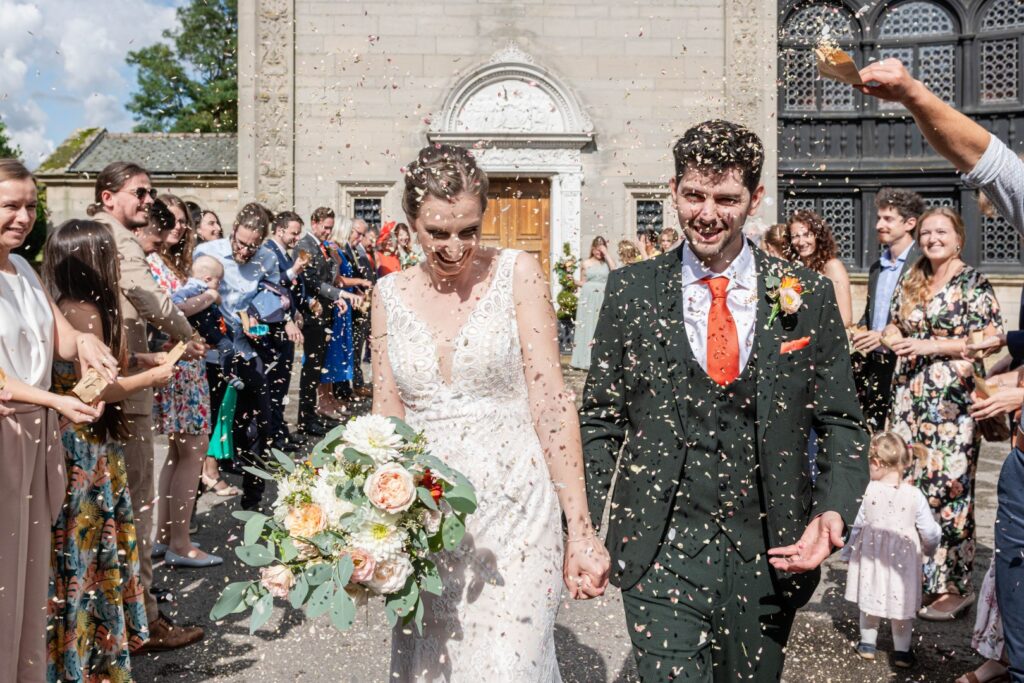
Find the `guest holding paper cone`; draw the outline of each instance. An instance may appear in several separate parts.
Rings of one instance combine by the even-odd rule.
[[[149,635],[139,569],[138,546],[124,459],[124,446],[129,436],[127,419],[120,401],[142,389],[167,383],[174,371],[174,363],[162,361],[165,354],[136,354],[136,361],[147,370],[108,383],[101,381],[98,399],[107,403],[94,424],[71,425],[63,430],[64,459],[70,482],[60,514],[53,528],[53,549],[47,629],[48,679],[54,682],[127,678],[130,674],[129,645],[141,646]],[[97,330],[123,366],[129,361],[118,293],[119,269],[115,241],[104,225],[94,221],[70,220],[57,228],[46,243],[44,278],[65,317],[76,330]],[[68,395],[82,374],[72,363],[61,361],[54,364],[54,384],[57,392]],[[101,584],[104,590],[81,590],[87,584]]]
[[[86,405],[75,397],[51,392],[51,371],[54,358],[79,362],[83,369],[95,368],[106,381],[114,381],[118,362],[98,337],[75,330],[49,297],[30,264],[11,252],[23,244],[36,219],[37,191],[34,177],[19,161],[0,158],[0,322],[0,368],[6,399],[0,419],[0,513],[4,526],[0,548],[0,680],[36,683],[46,680],[46,597],[50,558],[50,528],[60,513],[67,481],[56,413],[78,425],[98,420],[104,407]]]
[[[960,216],[950,208],[938,207],[920,216],[918,244],[923,256],[903,275],[891,304],[891,323],[883,337],[897,330],[904,336],[890,345],[898,358],[893,385],[896,389],[889,428],[910,443],[920,443],[928,449],[928,458],[919,459],[909,471],[909,479],[920,488],[941,520],[942,538],[934,558],[925,565],[924,577],[925,606],[919,615],[926,620],[952,620],[968,609],[975,599],[971,579],[974,556],[974,484],[981,437],[971,410],[974,376],[984,374],[982,362],[963,359],[970,333],[978,330],[990,335],[1002,332],[1002,319],[994,291],[987,279],[960,259],[966,233]]]

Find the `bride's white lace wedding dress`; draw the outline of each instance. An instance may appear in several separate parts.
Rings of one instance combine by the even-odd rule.
[[[475,486],[480,508],[468,519],[466,536],[459,550],[437,557],[444,588],[443,596],[426,595],[423,635],[418,634],[414,625],[396,627],[392,637],[391,681],[560,681],[552,633],[561,593],[562,538],[558,501],[531,418],[513,298],[513,270],[518,251],[500,251],[490,284],[454,340],[450,382],[443,378],[432,327],[402,300],[393,274],[377,283],[387,322],[387,353],[409,425],[425,431],[433,452],[466,475]]]

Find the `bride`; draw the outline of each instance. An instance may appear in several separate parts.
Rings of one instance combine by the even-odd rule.
[[[422,636],[413,625],[395,627],[392,644],[391,681],[560,681],[552,634],[563,582],[573,598],[584,599],[602,594],[608,581],[609,557],[590,524],[585,492],[580,437],[574,401],[564,386],[557,346],[557,328],[546,281],[537,260],[526,253],[480,246],[480,236],[489,180],[465,148],[436,144],[423,149],[406,171],[403,207],[427,257],[421,265],[380,279],[371,305],[375,414],[400,417],[427,434],[433,451],[466,475],[476,488],[479,508],[468,520],[466,536],[458,550],[436,558],[445,587],[441,596],[427,595]],[[560,512],[564,514],[569,530],[564,558]]]

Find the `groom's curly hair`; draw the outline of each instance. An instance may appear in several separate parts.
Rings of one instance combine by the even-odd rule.
[[[763,144],[757,135],[742,125],[719,119],[704,121],[688,129],[674,145],[675,175],[677,183],[688,169],[694,169],[717,177],[734,168],[741,170],[744,185],[752,194],[759,185],[765,156]]]

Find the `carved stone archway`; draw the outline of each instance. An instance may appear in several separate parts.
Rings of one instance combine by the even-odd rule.
[[[552,264],[561,256],[562,244],[568,241],[577,254],[580,246],[580,202],[583,174],[580,151],[594,139],[593,125],[574,95],[557,77],[536,64],[533,58],[511,43],[458,81],[449,94],[435,128],[427,134],[431,142],[453,143],[472,148],[482,168],[490,174],[547,177],[551,181],[550,258]]]

